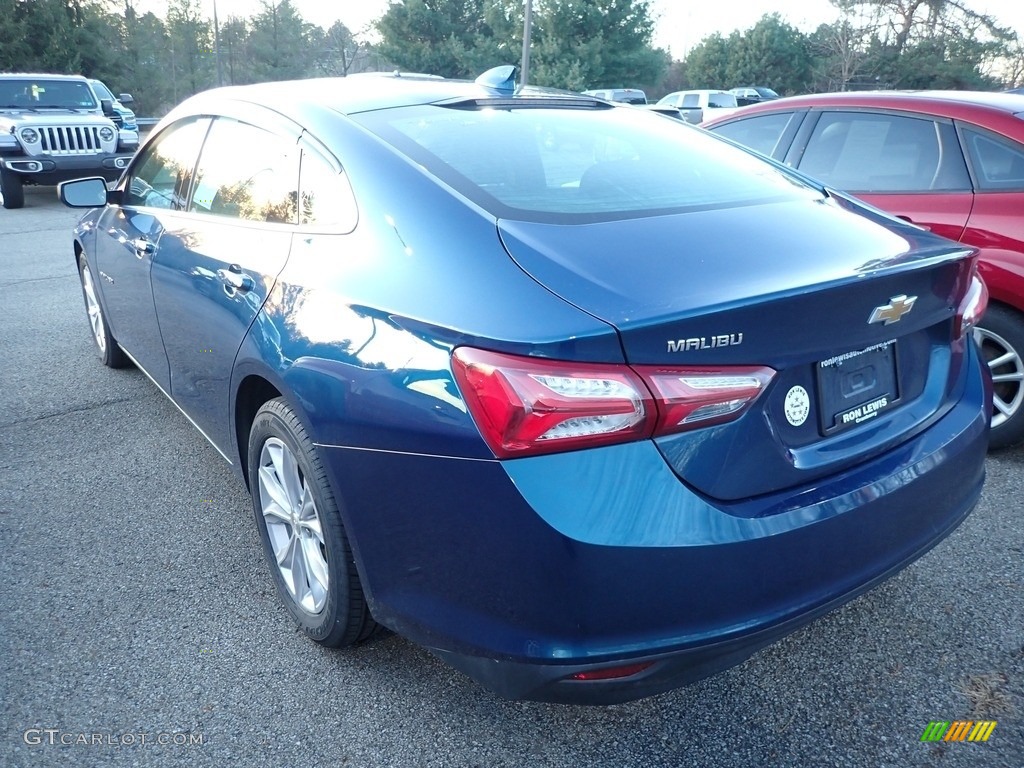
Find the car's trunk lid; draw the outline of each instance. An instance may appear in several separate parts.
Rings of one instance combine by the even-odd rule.
[[[633,365],[694,366],[763,365],[778,372],[752,409],[734,422],[657,439],[662,451],[683,480],[714,497],[735,499],[798,485],[884,450],[919,430],[949,406],[959,370],[963,347],[952,344],[952,321],[969,277],[969,250],[916,228],[901,225],[840,198],[749,205],[580,225],[499,221],[499,233],[511,257],[529,274],[565,300],[618,328],[627,360]]]

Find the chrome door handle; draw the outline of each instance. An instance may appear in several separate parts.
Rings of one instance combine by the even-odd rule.
[[[217,277],[225,284],[225,291],[232,295],[236,292],[246,292],[251,290],[256,285],[251,276],[242,272],[238,265],[232,264],[226,269],[217,269]]]
[[[150,241],[144,238],[136,238],[129,243],[134,248],[136,257],[140,259],[144,258],[145,256],[154,254],[156,250],[156,246]]]

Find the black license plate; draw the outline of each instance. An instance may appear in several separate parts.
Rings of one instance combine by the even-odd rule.
[[[822,433],[828,435],[873,420],[899,401],[899,387],[897,343],[893,340],[860,351],[847,353],[819,362],[817,368],[820,413]]]

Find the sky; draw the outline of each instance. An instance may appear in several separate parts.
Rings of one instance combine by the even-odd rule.
[[[726,35],[736,29],[743,30],[753,26],[763,15],[777,11],[789,23],[806,32],[836,19],[839,12],[826,0],[789,0],[784,4],[775,0],[650,0],[656,21],[654,44],[668,49],[675,58],[681,58],[703,38],[716,32]],[[390,0],[292,0],[306,20],[326,28],[339,19],[357,35],[385,12]],[[1000,23],[1024,35],[1024,3],[1020,0],[966,0],[966,5],[976,11],[994,16]],[[254,15],[261,7],[259,0],[216,0],[218,15],[222,20],[231,15],[247,17]],[[152,10],[161,15],[166,11],[166,3],[150,0],[137,4],[145,10]],[[208,13],[212,17],[214,0],[201,0]]]

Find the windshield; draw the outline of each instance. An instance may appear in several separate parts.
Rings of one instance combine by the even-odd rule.
[[[565,223],[616,219],[821,195],[770,164],[711,135],[645,111],[631,109],[534,107],[457,109],[426,105],[364,113],[357,119],[416,162],[499,218]]]
[[[0,106],[10,108],[17,107],[37,109],[52,108],[79,109],[96,109],[97,103],[87,83],[83,80],[50,80],[43,78],[0,78]]]

